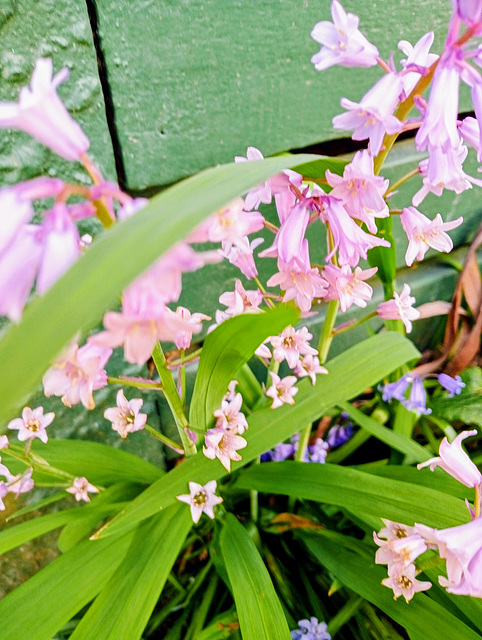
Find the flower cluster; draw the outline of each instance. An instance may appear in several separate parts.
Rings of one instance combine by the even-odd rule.
[[[378,388],[382,393],[382,399],[386,402],[396,399],[409,410],[421,414],[431,414],[431,409],[426,406],[427,400],[427,396],[422,377],[414,373],[404,374],[399,380],[392,383],[388,383]],[[453,377],[442,373],[437,375],[438,382],[443,388],[449,392],[449,397],[460,394],[465,385],[460,376]],[[410,386],[410,393],[408,399],[405,395]]]
[[[292,640],[331,640],[331,636],[327,630],[327,624],[324,622],[318,622],[317,618],[312,616],[309,621],[308,619],[298,621],[299,629],[291,631],[291,636]]]
[[[476,435],[477,430],[461,432],[450,445],[445,437],[440,445],[439,456],[418,465],[419,469],[429,466],[431,470],[439,466],[464,485],[475,489],[475,501],[473,509],[468,508],[473,519],[469,523],[443,530],[434,529],[421,524],[409,526],[384,520],[385,528],[380,531],[378,535],[374,533],[374,540],[380,548],[376,554],[376,564],[388,564],[388,578],[381,583],[393,590],[395,599],[401,595],[409,601],[417,591],[425,590],[431,587],[431,582],[417,580],[416,576],[419,572],[415,565],[415,560],[428,549],[437,551],[442,559],[446,560],[447,577],[439,576],[439,583],[451,593],[476,597],[482,597],[482,578],[481,574],[482,548],[482,519],[481,514],[482,474],[463,450],[461,444],[465,438]]]

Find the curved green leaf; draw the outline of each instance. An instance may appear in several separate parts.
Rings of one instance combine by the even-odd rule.
[[[265,565],[248,533],[233,515],[228,512],[220,537],[220,542],[223,558],[232,588],[241,631],[243,640],[290,640],[290,633],[283,610]]]
[[[222,399],[227,391],[229,383],[244,364],[253,356],[254,352],[267,337],[281,332],[286,326],[296,323],[299,317],[299,311],[294,307],[282,305],[276,309],[257,314],[246,314],[228,319],[207,336],[203,346],[191,402],[189,422],[197,429],[206,430],[213,419],[213,412],[220,407]]]
[[[305,379],[298,384],[299,389],[294,406],[285,405],[274,411],[268,408],[256,411],[247,418],[250,428],[246,436],[249,445],[242,450],[243,460],[232,464],[233,470],[242,467],[319,417],[330,408],[345,400],[351,399],[418,354],[412,343],[398,333],[387,332],[368,339],[347,350],[326,364],[329,374],[319,376],[315,385]],[[121,513],[96,534],[100,537],[131,527],[175,501],[175,496],[186,492],[188,481],[194,481],[203,484],[213,479],[218,480],[228,474],[218,460],[212,461],[199,454],[188,459],[149,487]]]
[[[0,343],[0,394],[2,401],[0,408],[0,425],[4,424],[27,400],[51,363],[60,352],[79,331],[85,332],[97,325],[105,309],[116,304],[123,289],[158,257],[183,238],[206,217],[267,178],[286,169],[317,158],[317,156],[302,155],[272,158],[262,161],[223,165],[202,172],[168,189],[151,200],[144,210],[103,233],[77,262],[44,296],[33,301],[26,310],[20,323],[9,327]]]

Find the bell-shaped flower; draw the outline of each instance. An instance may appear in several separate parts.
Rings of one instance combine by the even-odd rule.
[[[314,300],[323,298],[326,292],[326,282],[320,275],[318,268],[310,266],[309,260],[304,259],[308,251],[308,242],[305,238],[303,244],[301,257],[295,257],[288,264],[278,259],[278,264],[279,272],[273,275],[267,282],[268,287],[280,286],[281,290],[284,291],[283,302],[287,302],[293,300],[298,308],[304,313],[308,313]]]
[[[358,16],[346,12],[338,0],[333,0],[331,6],[332,23],[328,21],[323,21],[316,24],[311,33],[311,37],[322,46],[321,50],[311,58],[311,62],[315,65],[315,69],[319,71],[324,70],[334,65],[338,65],[346,67],[370,67],[376,65],[379,57],[378,49],[365,38],[358,28],[359,20]]]
[[[89,147],[89,141],[77,122],[73,120],[57,94],[57,87],[69,77],[69,70],[64,68],[52,78],[53,65],[51,59],[38,59],[31,80],[31,88],[25,87],[20,91],[19,103],[0,103],[0,128],[14,128],[24,131],[65,159],[70,161],[79,160],[81,156]]]
[[[389,571],[389,577],[381,581],[383,585],[393,590],[395,601],[398,597],[403,596],[407,603],[412,599],[415,593],[429,589],[432,585],[432,583],[427,581],[420,581],[416,579],[416,569],[414,564],[410,564],[401,569],[395,565]]]
[[[247,236],[237,240],[235,243],[227,240],[222,242],[222,248],[219,253],[232,264],[238,267],[246,278],[251,279],[257,277],[258,273],[254,259],[254,249],[264,242],[264,238],[256,238],[250,242]]]
[[[247,442],[242,436],[236,435],[235,431],[230,431],[225,429],[216,427],[207,431],[205,435],[205,446],[203,446],[203,452],[206,457],[213,460],[217,458],[228,472],[230,472],[231,461],[238,461],[242,459],[241,455],[236,452],[247,446]]]
[[[118,433],[121,437],[125,439],[129,433],[144,429],[147,419],[147,415],[139,412],[143,404],[143,400],[139,398],[135,398],[128,401],[125,396],[122,389],[118,391],[116,398],[117,407],[111,407],[104,411],[104,418],[112,423],[112,429]]]
[[[454,229],[462,224],[464,218],[460,217],[453,221],[444,223],[440,214],[436,214],[435,220],[431,220],[423,214],[413,207],[404,208],[400,218],[402,226],[409,240],[409,245],[405,255],[406,265],[411,266],[415,260],[422,260],[430,247],[441,252],[449,253],[453,249],[453,244],[451,239],[445,231]]]
[[[190,505],[192,519],[195,524],[198,522],[203,512],[210,518],[214,520],[214,506],[221,503],[224,500],[220,497],[215,495],[217,484],[214,479],[203,486],[195,482],[189,482],[189,494],[180,495],[175,497],[180,501]]]
[[[270,336],[269,341],[274,348],[273,353],[274,360],[281,363],[284,359],[292,370],[299,364],[300,356],[308,354],[314,356],[319,352],[309,344],[309,340],[313,337],[305,326],[296,331],[292,326],[289,326],[277,336]]]
[[[451,475],[457,480],[468,487],[476,487],[482,485],[482,474],[462,448],[461,442],[468,437],[478,434],[476,430],[462,432],[456,436],[452,443],[448,442],[447,438],[442,439],[439,449],[439,457],[432,458],[418,465],[417,468],[420,469],[429,466],[432,471],[438,466]]]
[[[323,269],[323,277],[328,284],[328,289],[325,295],[325,300],[338,300],[340,304],[340,311],[345,312],[354,304],[359,307],[364,308],[367,306],[367,302],[372,299],[373,291],[371,286],[364,281],[376,274],[377,267],[364,270],[356,266],[353,272],[348,265],[339,267],[329,262]]]
[[[15,188],[7,187],[0,190],[0,266],[2,259],[2,253],[13,240],[25,224],[29,223],[33,217],[34,211],[30,200],[22,197]]]
[[[482,0],[452,0],[452,5],[455,13],[468,27],[473,26],[482,21]]]
[[[404,324],[408,333],[410,333],[412,329],[412,320],[418,319],[420,315],[418,311],[411,306],[415,303],[415,298],[410,295],[410,288],[408,284],[404,284],[401,295],[394,291],[394,299],[379,304],[377,311],[378,316],[384,319],[391,319],[393,320],[400,319]]]
[[[398,43],[398,48],[408,57],[400,61],[406,72],[401,74],[404,92],[407,97],[410,94],[419,80],[422,76],[416,69],[421,72],[428,69],[440,56],[429,52],[434,40],[434,32],[428,32],[419,39],[416,44],[412,46],[408,41],[403,40]]]
[[[9,429],[18,431],[17,437],[21,442],[38,438],[44,443],[47,443],[48,437],[46,429],[52,422],[56,414],[52,412],[43,415],[43,407],[38,407],[33,410],[26,406],[22,412],[22,417],[10,421],[8,425]]]
[[[275,372],[269,372],[272,379],[272,384],[265,392],[266,396],[271,397],[273,401],[271,407],[272,409],[276,409],[286,403],[291,405],[295,404],[294,396],[298,393],[298,388],[294,386],[296,384],[297,380],[296,376],[287,376],[281,379]]]
[[[400,76],[392,72],[383,76],[358,103],[342,98],[340,102],[341,106],[346,109],[347,113],[338,115],[333,118],[333,127],[337,130],[354,130],[352,140],[369,140],[371,156],[377,156],[382,147],[382,143],[385,133],[392,134],[398,133],[403,126],[402,122],[392,114],[398,103],[403,89],[402,81]]]
[[[259,307],[263,300],[263,294],[258,290],[246,290],[240,280],[235,280],[235,291],[223,293],[219,298],[219,302],[228,308],[223,312],[229,317],[233,317],[241,314],[247,312],[259,311]]]
[[[449,397],[453,397],[460,394],[462,390],[466,385],[463,381],[461,377],[457,375],[454,378],[444,373],[440,373],[437,377],[438,381],[444,389],[446,389],[449,393]]]
[[[99,489],[93,485],[88,482],[87,478],[83,477],[78,477],[74,479],[72,486],[65,490],[73,495],[74,495],[76,501],[81,501],[90,502],[89,493],[98,493]]]

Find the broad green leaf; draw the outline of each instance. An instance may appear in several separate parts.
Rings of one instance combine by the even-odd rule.
[[[463,500],[467,499],[470,501],[474,499],[474,493],[473,489],[466,487],[452,477],[441,469],[437,468],[432,472],[428,468],[420,470],[406,465],[385,465],[381,466],[371,465],[360,465],[360,470],[379,476],[420,485],[454,496]]]
[[[371,475],[352,468],[328,464],[310,464],[291,461],[256,465],[241,474],[235,485],[240,488],[297,497],[334,505],[410,525],[416,522],[439,528],[451,527],[467,522],[467,510],[463,501],[441,492],[416,485]]]
[[[353,421],[374,437],[396,450],[410,457],[417,462],[423,462],[432,456],[426,449],[411,439],[399,433],[392,431],[361,411],[357,409],[348,403],[342,403],[338,406],[344,411],[349,414]]]
[[[243,466],[319,417],[330,408],[358,395],[395,369],[419,354],[413,344],[399,334],[387,332],[370,338],[347,350],[326,364],[329,374],[319,376],[315,385],[305,379],[298,384],[299,389],[294,406],[284,406],[274,411],[268,408],[250,414],[248,421],[250,428],[246,436],[249,445],[242,450],[243,460],[232,464],[233,470]],[[193,481],[203,484],[211,480],[218,480],[228,474],[217,460],[212,461],[199,454],[190,458],[167,474],[142,493],[127,509],[98,532],[99,537],[134,526],[138,522],[173,503],[176,495],[186,493],[188,482]]]
[[[25,311],[21,323],[8,327],[0,343],[0,394],[2,401],[0,408],[0,426],[7,422],[25,404],[47,369],[60,352],[79,331],[85,332],[97,325],[104,311],[117,303],[122,290],[158,257],[183,238],[206,217],[274,174],[317,158],[317,156],[301,155],[272,158],[262,161],[223,165],[202,172],[168,189],[151,200],[144,210],[114,226],[96,239],[92,246],[78,261],[44,296],[33,301]]]
[[[101,443],[82,440],[56,440],[50,439],[46,445],[34,443],[34,452],[38,454],[54,467],[68,472],[77,477],[85,476],[92,484],[107,485],[123,481],[151,484],[163,476],[164,471],[139,457],[132,454]]]
[[[77,640],[139,640],[141,636],[187,535],[192,526],[192,521],[189,508],[185,505],[176,505],[141,524],[123,561],[98,596],[70,638]]]
[[[409,632],[425,640],[438,640],[445,637],[455,638],[459,640],[480,640],[481,636],[443,608],[424,593],[417,593],[407,606],[402,597],[395,601],[391,590],[380,583],[387,575],[385,569],[370,562],[363,557],[330,540],[303,533],[300,536],[314,557],[344,584],[351,590],[356,592],[378,607]]]
[[[257,314],[245,314],[228,319],[209,334],[204,342],[192,398],[190,412],[190,423],[197,429],[206,430],[213,420],[213,412],[220,407],[223,396],[227,393],[228,385],[242,366],[253,356],[254,352],[267,337],[280,333],[286,326],[297,323],[299,312],[296,308],[282,305],[276,309]]]
[[[85,541],[55,560],[0,601],[1,635],[7,640],[50,640],[55,633],[102,590],[123,559],[133,540],[133,531],[125,534],[100,541]]]
[[[482,392],[477,393],[468,393],[450,398],[441,398],[432,403],[431,407],[434,414],[450,422],[460,421],[468,425],[474,425],[482,428]]]
[[[313,161],[306,164],[302,164],[295,169],[306,178],[310,178],[314,179],[325,178],[325,173],[327,169],[336,174],[343,175],[344,168],[348,164],[348,160],[342,160],[338,158],[328,157],[323,157],[318,160]]]
[[[254,543],[245,529],[232,514],[228,513],[220,537],[220,542],[225,565],[231,583],[243,640],[290,640],[290,633],[281,604],[273,586],[271,579],[262,559],[259,554]]]

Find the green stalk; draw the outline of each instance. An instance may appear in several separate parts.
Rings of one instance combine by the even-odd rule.
[[[160,343],[158,341],[152,353],[153,359],[161,380],[163,387],[163,391],[174,418],[186,456],[188,457],[196,454],[196,448],[185,431],[186,428],[189,428],[189,424],[184,412],[182,404],[171,372],[167,367],[167,362]]]
[[[162,384],[154,382],[139,381],[117,377],[113,377],[109,376],[107,379],[108,384],[114,384],[119,385],[141,389],[154,389],[158,390],[162,389]]]
[[[155,438],[164,444],[178,453],[183,454],[185,453],[179,444],[175,442],[166,436],[159,432],[149,425],[145,424],[144,429],[148,432]]]
[[[373,311],[362,318],[346,326],[342,326],[339,328],[334,328],[332,332],[333,336],[339,335],[355,328],[359,326],[367,321],[372,318],[377,316],[377,312]]]
[[[321,333],[318,347],[320,364],[323,364],[327,359],[329,351],[333,338],[333,330],[336,319],[339,303],[337,300],[331,300],[328,304],[327,311]]]

